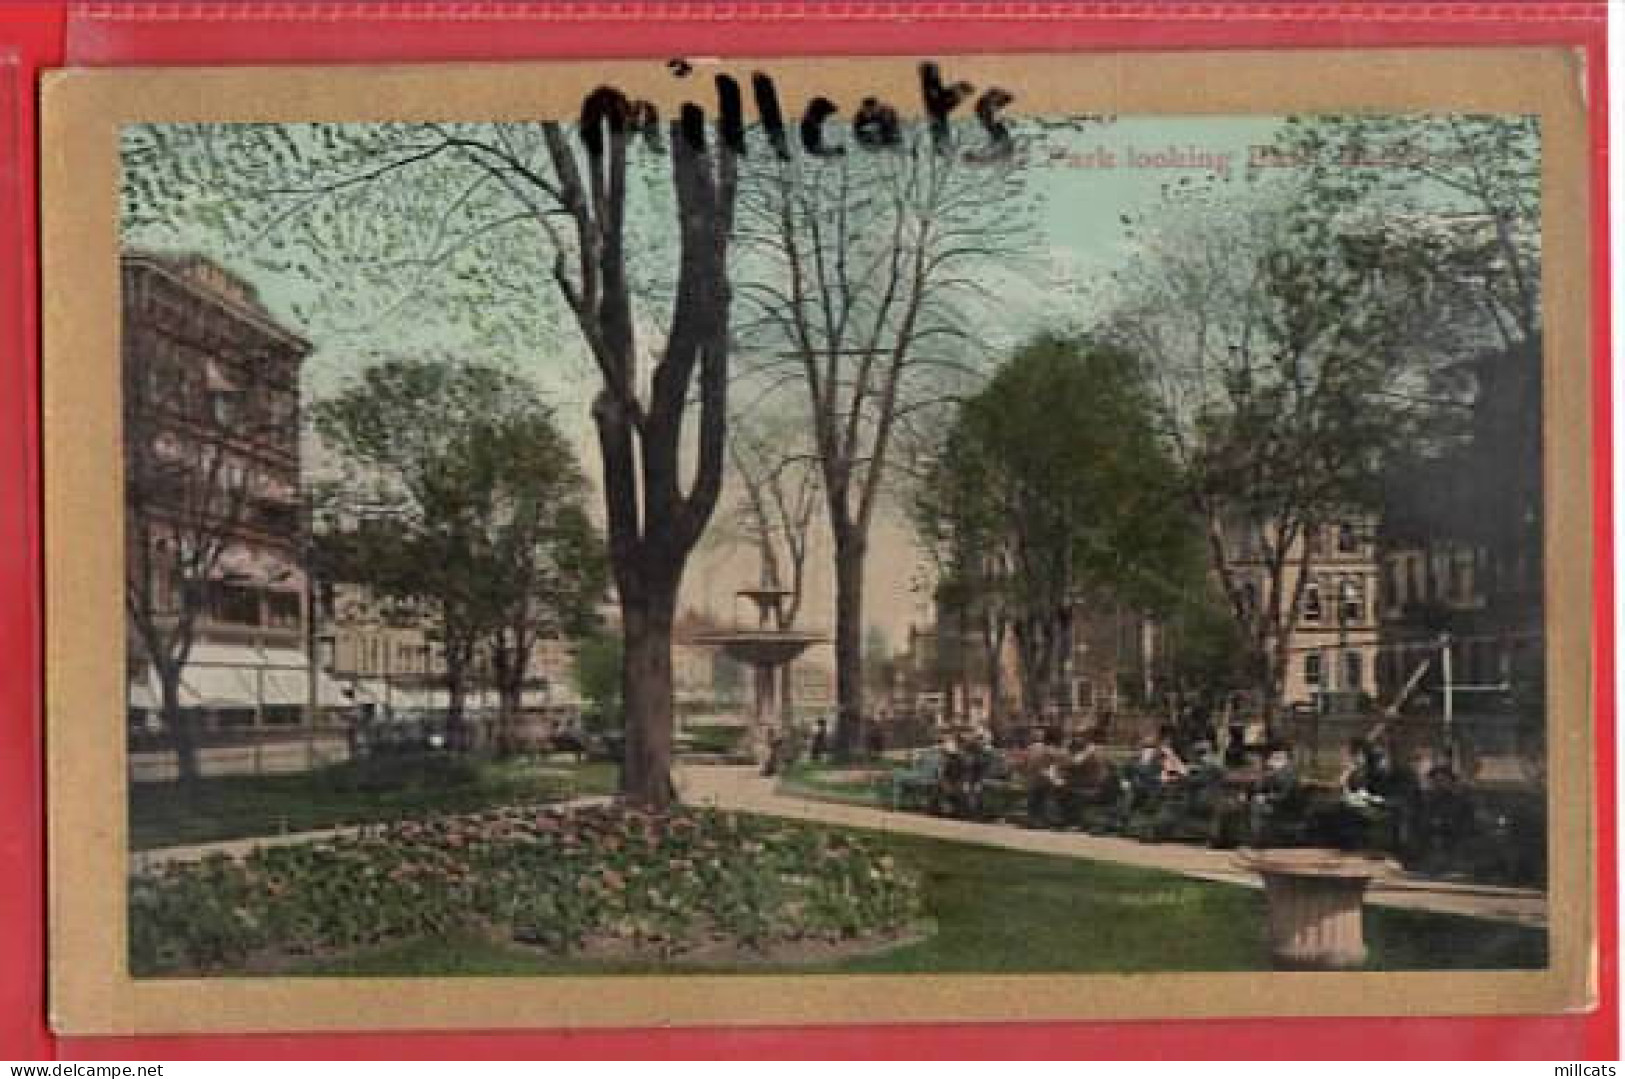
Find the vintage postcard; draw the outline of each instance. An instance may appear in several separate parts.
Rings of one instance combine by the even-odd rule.
[[[47,80],[43,114],[53,1018],[62,1032],[1011,1020],[1248,1015],[1539,1013],[1587,1006],[1593,966],[1589,240],[1581,71],[1557,49],[574,63],[491,66],[73,71]]]

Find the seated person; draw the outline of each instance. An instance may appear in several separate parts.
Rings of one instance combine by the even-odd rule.
[[[1222,794],[1226,771],[1209,742],[1199,741],[1192,746],[1192,758],[1186,779],[1191,812],[1199,814],[1209,814],[1216,808]]]
[[[1149,826],[1149,837],[1164,838],[1179,832],[1188,832],[1199,826],[1198,822],[1211,823],[1222,799],[1225,771],[1214,753],[1210,743],[1198,739],[1190,747],[1191,762],[1184,762],[1167,747],[1163,747],[1161,789],[1156,801],[1156,813]]]
[[[1330,842],[1343,849],[1378,848],[1402,851],[1410,848],[1414,831],[1412,816],[1416,804],[1418,783],[1410,768],[1395,763],[1387,747],[1381,740],[1356,737],[1348,743],[1346,764],[1341,783],[1342,791],[1338,809],[1326,815],[1321,824]]]
[[[964,786],[963,809],[966,816],[977,819],[983,815],[986,784],[991,777],[995,762],[995,755],[981,731],[973,734],[962,750],[964,766]]]
[[[1354,737],[1349,740],[1345,748],[1345,759],[1339,782],[1343,794],[1369,794],[1375,762],[1371,743],[1363,737]]]
[[[962,746],[957,735],[948,735],[941,748],[941,762],[935,794],[931,808],[932,812],[953,816],[962,815],[965,809],[966,788],[968,773],[968,763]]]
[[[1278,842],[1290,815],[1300,807],[1303,795],[1291,746],[1279,743],[1269,748],[1265,757],[1262,775],[1249,801],[1249,840],[1258,846]]]
[[[1081,827],[1085,808],[1094,805],[1111,805],[1116,801],[1118,794],[1113,766],[1093,736],[1087,735],[1073,739],[1063,766],[1061,798],[1064,818],[1071,824]]]
[[[1181,782],[1188,776],[1190,769],[1177,750],[1172,732],[1167,732],[1160,738],[1157,746],[1160,756],[1161,773],[1160,780],[1164,786]]]
[[[1060,753],[1050,737],[1035,734],[1022,760],[1021,773],[1027,793],[1027,824],[1032,827],[1047,827],[1052,823],[1060,790],[1059,775]]]
[[[1241,768],[1247,765],[1249,757],[1246,735],[1246,722],[1239,712],[1233,714],[1225,729],[1225,741],[1223,753],[1223,763],[1229,768]]]
[[[1156,742],[1148,741],[1142,744],[1135,757],[1126,767],[1120,784],[1121,792],[1120,813],[1125,824],[1133,813],[1156,800],[1162,790],[1165,772],[1163,751]]]

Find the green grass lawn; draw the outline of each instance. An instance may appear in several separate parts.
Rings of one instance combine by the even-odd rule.
[[[889,797],[889,786],[883,778],[851,779],[853,772],[889,772],[897,770],[899,766],[893,762],[879,762],[837,768],[821,764],[799,762],[790,766],[781,777],[778,786],[780,793],[808,796],[820,800],[866,805],[886,805]]]
[[[1268,970],[1264,938],[1264,899],[1257,890],[1187,879],[1162,872],[943,841],[888,835],[883,840],[899,858],[924,873],[927,913],[936,925],[930,937],[883,953],[827,965],[772,968],[758,964],[732,969],[753,972],[790,969],[829,972],[1114,972]],[[1467,918],[1368,908],[1366,922],[1373,970],[1540,968],[1547,962],[1545,932]],[[701,973],[705,968],[560,960],[470,934],[407,942],[358,956],[307,965],[300,973],[343,975],[522,975],[576,973]]]
[[[129,800],[130,847],[136,850],[400,819],[443,812],[470,812],[502,804],[613,792],[619,768],[613,763],[594,762],[466,759],[441,755],[387,758],[337,765],[305,774],[215,777],[202,780],[189,799],[173,783],[131,784]]]

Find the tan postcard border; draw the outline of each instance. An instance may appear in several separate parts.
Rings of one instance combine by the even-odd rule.
[[[1209,1016],[1531,1013],[1586,1007],[1595,997],[1590,294],[1584,80],[1579,54],[1554,49],[1414,50],[939,57],[948,76],[1014,92],[1010,114],[1220,115],[1362,110],[1538,113],[1543,123],[1546,491],[1552,965],[1546,971],[1304,974],[750,976],[133,980],[126,974],[123,541],[119,386],[118,133],[122,124],[153,121],[519,120],[575,116],[584,92],[608,82],[664,106],[691,99],[713,112],[712,71],[771,72],[790,116],[817,94],[833,98],[848,117],[864,95],[918,109],[917,60],[897,58],[739,61],[698,65],[696,77],[677,81],[660,61],[394,67],[92,70],[51,73],[42,88],[45,487],[51,1023],[59,1033],[189,1032],[1102,1019]]]

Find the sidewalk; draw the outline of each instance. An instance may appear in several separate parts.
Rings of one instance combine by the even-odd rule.
[[[691,766],[680,771],[679,787],[686,802],[780,817],[1000,847],[1005,849],[1094,860],[1166,871],[1204,880],[1261,888],[1259,877],[1235,866],[1235,853],[1186,844],[1156,844],[1076,833],[1029,830],[1008,824],[979,823],[854,805],[825,802],[775,793],[773,781],[749,767]],[[1476,917],[1541,927],[1547,925],[1547,900],[1544,893],[1531,889],[1429,879],[1408,874],[1373,886],[1367,900],[1374,905]]]

